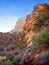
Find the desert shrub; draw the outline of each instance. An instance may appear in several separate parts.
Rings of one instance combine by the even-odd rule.
[[[42,30],[42,26],[47,25],[49,25],[49,13],[41,13],[43,14],[39,14],[39,15],[35,17],[35,22],[33,26],[33,30],[35,31],[39,31]]]
[[[10,60],[6,60],[6,64],[11,64],[12,61]]]
[[[49,48],[49,30],[45,31],[42,31],[36,35],[35,35],[32,37],[33,47],[38,48],[45,46],[43,47],[48,48]]]
[[[14,55],[9,53],[6,55],[7,60],[8,60],[12,61],[14,57]]]

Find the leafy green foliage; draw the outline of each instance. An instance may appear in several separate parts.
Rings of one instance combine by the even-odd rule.
[[[42,31],[36,35],[35,34],[32,38],[33,45],[35,48],[39,48],[45,46],[43,47],[49,48],[49,30],[45,31]]]
[[[35,31],[39,31],[42,30],[42,26],[45,25],[49,25],[49,14],[47,13],[41,13],[43,14],[39,14],[39,15],[35,17],[35,22],[33,26],[33,30]]]

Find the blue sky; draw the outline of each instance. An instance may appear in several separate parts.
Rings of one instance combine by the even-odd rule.
[[[33,8],[33,6],[34,6],[39,3],[48,3],[49,5],[49,0],[0,0],[0,32],[7,32],[13,29],[18,18],[22,17],[26,17],[26,15],[30,14],[32,12]]]

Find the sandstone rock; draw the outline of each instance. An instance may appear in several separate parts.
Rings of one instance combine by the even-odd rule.
[[[31,43],[30,45],[32,36],[33,35],[35,34],[33,30],[33,25],[35,21],[35,17],[40,14],[45,13],[49,13],[49,5],[45,4],[39,4],[35,6],[33,12],[31,14],[27,15],[26,20],[26,22],[24,26],[23,27],[23,33],[24,35],[22,37],[24,41],[25,38],[26,46],[32,45]]]
[[[24,18],[19,18],[17,22],[16,23],[15,27],[12,32],[17,32],[18,33],[23,31],[23,26],[24,26],[26,21],[25,20]]]

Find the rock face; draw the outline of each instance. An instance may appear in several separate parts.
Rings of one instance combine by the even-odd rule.
[[[16,23],[15,27],[12,32],[17,32],[18,33],[23,31],[23,26],[25,25],[25,21],[26,22],[24,18],[19,18]]]
[[[20,32],[22,33],[18,34],[17,40],[19,41],[17,42],[24,42],[25,44],[25,46],[29,46],[32,45],[31,39],[33,34],[34,35],[35,34],[33,30],[33,25],[35,21],[35,17],[40,14],[45,13],[49,13],[49,5],[45,4],[39,4],[35,6],[34,5],[34,9],[32,13],[28,15],[27,14],[26,20],[23,18],[18,19],[17,23],[16,23],[15,27],[12,32],[18,32],[16,33]]]
[[[34,7],[34,11],[30,14],[27,16],[25,26],[24,24],[23,31],[23,37],[22,37],[25,42],[27,43],[26,46],[28,46],[32,45],[31,39],[33,34],[34,34],[33,30],[31,29],[33,29],[33,25],[35,21],[35,16],[36,16],[43,13],[49,13],[49,5],[45,4],[39,4]]]
[[[49,13],[49,5],[45,4],[39,4],[35,6],[34,5],[34,9],[32,13],[28,15],[27,14],[26,20],[23,18],[18,19],[18,22],[17,22],[13,31],[14,32],[18,32],[16,33],[21,32],[23,33],[21,34],[22,33],[18,34],[18,41],[21,42],[25,42],[25,46],[29,46],[32,45],[31,39],[32,37],[33,34],[34,36],[33,25],[35,21],[35,17],[40,14],[45,13]]]

